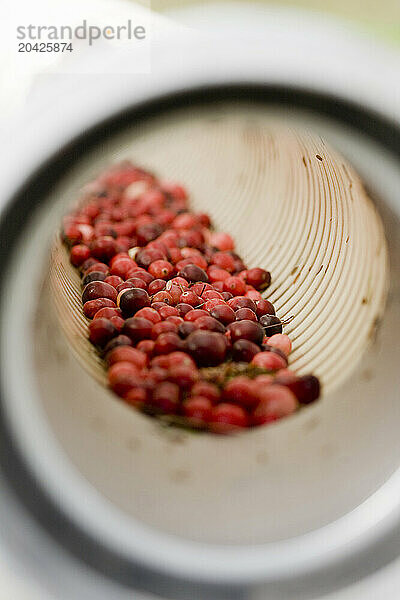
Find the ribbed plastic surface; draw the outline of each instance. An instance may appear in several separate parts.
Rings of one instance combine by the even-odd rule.
[[[294,317],[285,330],[291,337],[293,345],[290,367],[301,373],[312,372],[319,376],[326,393],[337,386],[354,368],[372,335],[384,308],[388,274],[387,249],[381,221],[358,176],[342,157],[313,134],[289,129],[256,112],[248,113],[234,108],[230,110],[195,114],[161,120],[156,126],[144,126],[132,139],[122,138],[118,150],[110,154],[110,160],[130,159],[166,178],[179,180],[188,187],[193,208],[210,213],[217,228],[232,234],[241,253],[249,266],[260,266],[272,271],[272,284],[265,294],[274,304],[281,318]],[[100,360],[87,339],[87,322],[82,313],[80,281],[75,270],[70,265],[65,250],[57,240],[54,246],[50,277],[55,301],[63,328],[73,348],[93,376],[104,382],[104,374]]]

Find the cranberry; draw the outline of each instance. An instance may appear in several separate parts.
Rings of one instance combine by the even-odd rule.
[[[64,241],[70,245],[78,244],[81,242],[82,238],[82,234],[79,228],[76,224],[71,224],[65,227],[64,228],[63,235]]]
[[[138,349],[134,348],[131,345],[125,344],[114,348],[110,350],[107,354],[106,360],[108,365],[110,366],[118,362],[130,362],[134,364],[138,369],[143,369],[147,364],[147,355]],[[120,337],[126,337],[124,336],[117,336]]]
[[[274,307],[271,302],[265,299],[262,299],[257,302],[256,303],[256,313],[259,318],[266,314],[273,315],[275,315],[275,311]]]
[[[111,339],[106,345],[104,350],[105,354],[109,354],[108,353],[115,348],[119,347],[128,346],[132,346],[132,341],[125,335],[117,335],[117,336]]]
[[[186,340],[187,349],[199,366],[214,366],[222,363],[225,359],[227,349],[227,345],[223,334],[215,332],[201,330],[197,330],[189,335]]]
[[[229,402],[243,406],[245,408],[250,409],[257,405],[258,401],[258,396],[256,390],[256,386],[250,378],[243,376],[238,376],[229,381],[223,391],[223,397],[224,401]]]
[[[259,345],[262,343],[264,335],[263,330],[260,324],[254,322],[249,320],[243,320],[241,321],[237,321],[228,325],[228,330],[230,331],[230,335],[232,343],[234,343],[240,339],[245,339]]]
[[[151,338],[155,341],[159,336],[160,335],[164,333],[171,332],[176,333],[178,328],[176,324],[170,322],[164,321],[162,322],[157,323],[152,327]]]
[[[187,390],[191,388],[199,378],[199,373],[197,369],[192,366],[182,365],[178,365],[172,369],[168,376],[168,380],[178,385],[180,389]]]
[[[134,315],[137,317],[141,317],[147,319],[153,323],[153,324],[157,323],[161,321],[161,317],[159,313],[153,308],[149,307],[145,307],[141,309]]]
[[[100,318],[91,322],[89,326],[89,338],[92,343],[101,347],[105,346],[112,338],[116,335],[117,331],[115,327],[109,319]]]
[[[86,275],[92,272],[102,272],[106,274],[108,274],[109,270],[108,266],[104,263],[97,262],[93,263],[84,271],[84,275]]]
[[[169,382],[162,382],[155,388],[152,399],[152,405],[156,410],[161,412],[165,414],[173,414],[177,412],[179,404],[180,392],[179,388],[176,384]]]
[[[282,327],[281,320],[277,316],[273,315],[265,314],[260,319],[260,323],[263,327],[265,332],[268,337],[273,335],[282,333]]]
[[[174,272],[174,266],[169,262],[165,260],[155,260],[149,267],[149,273],[157,279],[170,279]]]
[[[156,223],[148,223],[138,227],[136,233],[138,241],[138,246],[145,246],[149,242],[155,239],[160,236],[163,230],[161,226]]]
[[[147,287],[154,279],[154,277],[149,273],[145,271],[141,270],[135,268],[128,272],[128,281],[133,280],[137,278],[143,280]]]
[[[107,298],[97,298],[99,299],[91,300],[86,302],[83,307],[83,311],[86,317],[92,319],[95,315],[101,308],[108,307],[117,308],[115,302]]]
[[[223,298],[226,302],[234,297],[230,292],[222,291],[221,293]]]
[[[206,310],[200,309],[194,309],[188,312],[187,312],[184,318],[185,322],[186,321],[192,322],[195,321],[201,317],[205,317],[209,316],[209,314]]]
[[[160,316],[161,319],[168,319],[169,317],[176,316],[180,316],[178,309],[176,307],[165,304],[165,305],[158,308],[158,312]]]
[[[270,285],[271,281],[271,276],[269,272],[263,269],[259,268],[253,268],[245,271],[245,282],[253,287],[257,290],[264,290]]]
[[[110,272],[112,275],[116,275],[122,278],[122,279],[126,279],[129,272],[134,268],[135,264],[133,260],[128,257],[120,257],[111,263]]]
[[[150,298],[146,291],[140,288],[131,288],[123,291],[120,296],[119,301],[119,305],[121,309],[123,314],[127,317],[132,316],[139,310],[145,307],[149,307],[151,303]]]
[[[189,304],[182,302],[176,305],[177,310],[179,311],[179,314],[183,319],[187,313],[192,310],[193,310],[193,306],[192,306]]]
[[[256,312],[256,305],[254,301],[244,296],[237,296],[228,301],[228,305],[235,311],[239,310],[241,308],[248,308],[254,312],[255,314]]]
[[[165,260],[166,256],[164,252],[159,249],[155,248],[146,248],[139,251],[135,256],[135,260],[138,266],[143,268],[148,269],[151,264],[155,261],[160,260]]]
[[[116,244],[114,238],[110,236],[103,236],[99,237],[91,243],[91,252],[94,257],[104,261],[108,261],[116,254],[117,250]]]
[[[122,331],[131,339],[134,344],[144,339],[150,339],[153,325],[152,322],[146,319],[138,317],[131,317],[126,320]]]
[[[258,321],[256,314],[249,308],[240,308],[235,313],[237,322],[238,321],[245,320],[250,320],[255,322],[259,322]]]
[[[226,304],[220,304],[211,309],[210,314],[214,318],[219,320],[222,324],[227,325],[235,321],[236,317],[234,310]]]
[[[120,361],[113,364],[108,371],[108,379],[110,386],[116,394],[122,397],[129,392],[129,390],[135,387],[143,387],[143,382],[139,375],[139,369],[133,363],[129,362]]]
[[[216,433],[229,433],[248,426],[248,418],[246,413],[241,407],[234,404],[226,403],[221,403],[213,408],[210,420],[210,429]]]
[[[232,349],[232,359],[237,362],[251,362],[253,358],[256,354],[260,352],[260,349],[258,345],[248,340],[244,339],[240,339],[233,344]]]
[[[182,350],[184,347],[182,339],[176,333],[171,331],[172,332],[161,333],[155,341],[154,354],[158,355],[165,354],[169,354],[175,351]]]
[[[124,396],[124,400],[129,404],[137,408],[141,408],[144,404],[145,405],[148,399],[148,395],[147,391],[143,388],[131,388]]]
[[[234,244],[233,240],[229,234],[222,232],[213,232],[210,236],[209,242],[211,246],[215,247],[222,251],[228,251],[234,249]]]
[[[303,376],[296,380],[285,384],[291,391],[296,397],[298,401],[302,404],[308,404],[313,402],[319,398],[320,392],[320,384],[318,378],[312,375]]]
[[[161,302],[170,305],[174,304],[173,303],[173,299],[170,293],[164,290],[159,292],[152,296],[152,303],[157,303]]]
[[[194,264],[188,264],[179,271],[178,276],[183,278],[190,282],[208,282],[208,278],[207,274],[203,269],[198,266]]]
[[[83,244],[78,244],[71,248],[70,256],[70,260],[73,266],[78,267],[80,266],[90,257],[91,253],[89,247]]]
[[[292,348],[291,339],[285,334],[275,334],[268,339],[267,344],[282,351],[287,357],[290,353]]]
[[[137,344],[136,349],[141,351],[141,353],[144,353],[150,359],[153,355],[155,343],[153,340],[142,340]]]
[[[148,292],[151,296],[165,289],[166,285],[166,281],[165,281],[161,279],[156,279],[149,283],[147,290],[148,288]]]
[[[254,356],[251,362],[254,365],[271,371],[275,371],[287,367],[287,360],[276,353],[270,352],[260,352]]]
[[[204,381],[200,381],[195,383],[191,391],[192,396],[202,396],[208,399],[214,404],[218,402],[220,398],[220,392],[218,387],[214,384]]]
[[[227,271],[218,267],[211,265],[207,270],[208,278],[209,276],[209,281],[213,283],[214,284],[217,282],[222,282],[231,277],[229,271]]]
[[[107,298],[115,303],[117,299],[117,293],[114,287],[108,284],[101,281],[96,281],[87,284],[83,290],[82,299],[83,304],[91,300],[95,300],[101,298]]]
[[[207,398],[200,395],[196,395],[191,397],[184,403],[183,410],[184,415],[190,420],[192,424],[200,426],[206,424],[211,420],[212,412],[212,405],[211,401]]]
[[[101,307],[95,314],[93,318],[95,320],[99,318],[103,318],[110,319],[113,317],[117,316],[121,316],[121,312],[118,308],[114,307]]]
[[[206,316],[201,316],[195,320],[196,325],[198,329],[202,330],[213,331],[221,333],[225,333],[225,327],[220,321],[208,315]],[[189,315],[193,313],[188,313]]]
[[[85,286],[89,283],[93,282],[94,281],[104,281],[107,277],[105,273],[98,271],[91,271],[91,272],[85,275],[82,281],[82,285]]]
[[[183,339],[184,339],[191,333],[197,329],[195,322],[184,321],[184,322],[179,325],[178,328],[178,335]]]
[[[252,418],[254,424],[258,424],[258,425],[270,422],[272,416],[276,419],[292,414],[297,408],[297,402],[296,398],[292,392],[284,386],[276,384],[267,386],[262,389],[260,402],[254,411]]]
[[[235,262],[233,257],[229,253],[225,252],[217,252],[213,255],[211,263],[215,265],[232,273],[235,269]]]
[[[188,304],[194,307],[199,306],[201,306],[203,303],[202,299],[196,294],[189,290],[184,292],[183,292],[180,297],[180,303],[183,303]]]

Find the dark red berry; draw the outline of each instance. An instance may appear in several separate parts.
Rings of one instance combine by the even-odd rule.
[[[255,322],[259,321],[258,320],[256,314],[249,308],[240,308],[235,313],[237,322],[238,321],[243,320],[251,320]]]
[[[241,339],[245,339],[259,345],[263,342],[264,332],[260,324],[254,322],[249,320],[243,320],[232,323],[227,327],[230,333],[232,344]]]
[[[240,339],[233,344],[232,349],[232,357],[233,361],[240,362],[250,362],[257,353],[259,353],[260,349],[258,345],[248,340],[244,339]]]
[[[101,298],[107,298],[115,303],[117,299],[117,293],[116,289],[112,286],[104,282],[100,281],[96,281],[90,283],[86,285],[83,291],[82,298],[83,304],[91,300],[95,300]]]
[[[302,404],[308,404],[313,402],[319,398],[320,392],[320,384],[318,378],[312,375],[307,375],[301,377],[294,381],[285,384],[294,394],[299,402]]]
[[[123,328],[122,331],[123,334],[128,336],[132,341],[135,344],[144,339],[150,339],[153,325],[152,322],[146,319],[138,317],[133,317],[127,319]]]
[[[225,333],[225,327],[221,322],[214,318],[210,316],[201,316],[195,320],[196,327],[201,330],[216,331],[214,332]]]
[[[104,272],[96,271],[91,271],[91,272],[85,275],[82,281],[82,285],[85,287],[88,283],[90,283],[94,281],[103,281],[105,280],[107,276]]]
[[[110,320],[104,318],[100,318],[91,322],[89,326],[89,338],[92,343],[101,347],[105,346],[116,334],[117,330]]]
[[[133,316],[137,311],[145,307],[149,307],[151,303],[150,298],[146,291],[140,288],[132,288],[122,292],[119,301],[119,305],[121,309],[124,316],[127,317]]]
[[[282,333],[283,328],[282,327],[281,321],[277,316],[273,315],[265,314],[260,319],[260,323],[264,329],[266,337],[270,337],[273,335]]]
[[[199,366],[214,366],[220,364],[225,360],[227,349],[227,344],[222,333],[213,332],[201,330],[197,330],[189,335],[186,340],[186,346],[188,351]]]
[[[208,282],[208,278],[207,274],[203,269],[198,266],[194,264],[188,264],[179,271],[178,276],[183,278],[190,282]]]
[[[257,302],[256,303],[256,313],[259,318],[264,315],[267,314],[271,315],[275,315],[275,309],[272,303],[266,299],[262,299]]]

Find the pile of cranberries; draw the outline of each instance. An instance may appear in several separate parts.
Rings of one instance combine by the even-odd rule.
[[[88,337],[104,358],[111,389],[127,403],[151,415],[190,427],[223,433],[273,422],[296,411],[300,406],[315,401],[321,392],[318,379],[311,375],[299,377],[287,369],[291,343],[289,337],[282,333],[282,321],[276,316],[274,306],[260,294],[271,284],[270,272],[260,268],[248,269],[234,249],[234,242],[227,233],[213,231],[208,214],[189,212],[186,191],[181,185],[158,180],[155,176],[129,163],[123,163],[106,171],[84,189],[78,209],[64,218],[62,236],[69,249],[71,263],[81,271],[83,312],[89,320]]]

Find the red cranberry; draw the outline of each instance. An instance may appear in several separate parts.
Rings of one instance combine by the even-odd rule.
[[[129,362],[120,361],[113,364],[108,371],[108,378],[110,386],[116,394],[122,397],[129,392],[129,390],[135,387],[143,388],[143,382],[140,377],[138,368],[133,363]]]
[[[186,321],[192,322],[195,321],[201,317],[205,317],[210,315],[209,314],[206,310],[200,309],[194,309],[188,312],[187,312],[184,318],[185,322]]]
[[[146,307],[141,309],[134,315],[137,317],[141,317],[147,319],[153,323],[153,324],[157,323],[161,321],[161,317],[159,313],[153,308],[149,307]]]
[[[235,321],[236,317],[234,310],[226,304],[220,304],[211,309],[210,314],[214,318],[219,320],[222,324],[227,325]]]
[[[148,223],[138,227],[136,233],[138,241],[138,246],[145,246],[146,244],[160,236],[162,232],[162,228],[159,224],[155,223]]]
[[[247,308],[251,309],[255,314],[256,312],[256,305],[254,301],[247,297],[243,296],[237,296],[228,301],[228,305],[235,311],[239,310],[241,308]]]
[[[168,380],[178,385],[180,389],[186,390],[191,389],[194,384],[199,378],[199,372],[195,367],[191,366],[182,365],[178,365],[172,369],[168,376]]]
[[[212,317],[207,315],[208,316],[202,316],[196,319],[195,322],[198,329],[202,330],[213,331],[221,333],[225,333],[225,327],[221,322],[216,319]],[[191,314],[193,313],[189,313],[189,315]]]
[[[158,310],[159,316],[160,314],[161,319],[168,319],[169,317],[176,316],[180,316],[178,311],[176,307],[170,306],[165,304],[165,305],[160,307]]]
[[[96,262],[92,264],[84,271],[84,275],[86,275],[92,272],[104,272],[102,273],[108,274],[109,269],[107,265],[104,263]]]
[[[144,339],[150,339],[153,325],[152,322],[146,319],[138,317],[131,317],[126,320],[122,332],[128,336],[132,341],[135,344]]]
[[[186,340],[187,349],[198,365],[203,366],[215,366],[222,363],[225,359],[227,349],[227,345],[223,334],[215,332],[201,330],[197,330],[189,335]]]
[[[145,307],[149,307],[151,303],[150,298],[146,291],[142,289],[138,288],[134,288],[123,291],[119,300],[119,305],[121,309],[123,314],[127,317],[132,316],[139,310]]]
[[[243,406],[245,408],[250,409],[257,405],[259,399],[256,390],[256,386],[250,378],[243,376],[238,376],[229,381],[223,391],[223,397],[224,401],[229,402]]]
[[[307,375],[301,377],[294,381],[285,384],[291,391],[296,397],[298,401],[302,404],[308,404],[313,402],[319,398],[320,392],[320,384],[318,378],[312,375]]]
[[[201,268],[195,264],[188,264],[182,268],[178,274],[178,276],[183,278],[190,282],[208,282],[208,277],[206,272]]]
[[[105,346],[112,338],[116,335],[117,331],[115,327],[109,319],[100,318],[91,322],[89,326],[89,338],[92,343],[101,347]]]
[[[216,433],[229,433],[248,426],[248,418],[246,412],[241,407],[234,404],[226,403],[221,403],[213,408],[213,409],[210,421],[210,429]]]
[[[243,320],[250,320],[256,322],[258,321],[256,314],[249,308],[240,308],[235,313],[237,322],[238,321]]]
[[[250,362],[256,354],[260,352],[260,349],[258,345],[248,340],[244,339],[240,339],[233,344],[232,349],[232,359],[237,362]]]
[[[152,303],[164,303],[170,305],[174,304],[173,303],[173,299],[170,293],[164,290],[163,290],[159,292],[152,296]]]
[[[148,292],[151,296],[165,289],[166,283],[167,282],[161,279],[154,279],[148,286]]]
[[[92,319],[98,311],[102,308],[106,307],[117,308],[115,302],[107,298],[98,298],[100,299],[91,300],[85,303],[83,307],[83,311],[86,317]]]
[[[245,282],[249,285],[253,286],[257,290],[264,290],[270,285],[271,281],[271,276],[269,272],[263,269],[259,268],[253,268],[245,271]]]
[[[260,323],[264,329],[266,335],[269,337],[273,335],[282,333],[282,327],[281,320],[277,316],[273,315],[265,314],[260,319]]]
[[[151,338],[155,341],[159,336],[160,335],[164,333],[171,332],[176,333],[178,328],[176,324],[170,322],[164,321],[157,323],[152,327]]]
[[[184,345],[182,339],[174,332],[167,332],[159,335],[155,341],[154,351],[154,355],[169,354],[172,352],[178,351],[183,349]]]
[[[70,260],[73,266],[78,267],[82,265],[90,256],[91,253],[89,248],[86,245],[80,244],[71,247]]]
[[[93,318],[95,320],[99,318],[103,318],[110,319],[113,317],[117,316],[121,316],[121,312],[118,308],[114,307],[101,307],[95,314]]]
[[[200,381],[195,383],[191,391],[192,396],[202,396],[207,398],[214,404],[218,402],[220,398],[220,390],[216,385],[209,382],[204,381]]]
[[[183,292],[180,297],[180,303],[183,303],[188,304],[194,307],[203,305],[203,300],[196,294],[189,290],[184,292]]]
[[[165,260],[155,260],[149,267],[149,273],[157,279],[170,279],[174,272],[174,266],[169,262]]]
[[[245,339],[259,345],[262,343],[264,335],[263,329],[260,324],[254,322],[249,320],[243,320],[232,323],[227,327],[230,332],[231,340],[233,344],[240,339]]]
[[[107,298],[115,303],[117,299],[117,293],[114,287],[108,284],[101,281],[96,281],[87,284],[83,290],[82,299],[83,304],[91,300],[95,300],[101,298]]]
[[[208,398],[198,395],[190,397],[184,404],[183,409],[184,415],[189,419],[194,426],[201,426],[208,423],[211,419],[212,413],[212,403]]]
[[[117,336],[111,339],[106,345],[104,350],[105,354],[107,354],[115,348],[119,347],[128,346],[132,346],[132,342],[128,336],[124,335],[117,335]]]
[[[112,275],[116,275],[122,278],[122,279],[126,279],[129,272],[134,268],[135,264],[133,260],[128,257],[121,257],[116,260],[112,262],[111,266],[110,271]]]
[[[234,249],[234,242],[230,235],[224,232],[213,232],[210,236],[209,242],[211,246],[215,247],[222,251],[228,251]]]
[[[265,299],[263,299],[256,302],[256,313],[259,318],[266,314],[273,315],[275,315],[275,310],[273,304],[269,301]]]
[[[125,344],[114,348],[109,351],[106,358],[108,366],[110,366],[117,362],[130,362],[134,364],[138,369],[142,369],[146,366],[147,362],[147,355],[138,349],[134,348],[130,345]],[[125,336],[117,336],[120,337],[127,337]],[[145,342],[140,342],[141,344]]]
[[[153,355],[155,343],[153,340],[142,340],[137,344],[136,349],[140,351],[145,354],[150,359]]]
[[[155,248],[146,248],[139,251],[135,256],[135,260],[139,267],[143,268],[148,269],[151,264],[155,261],[160,260],[165,260],[166,256],[164,252],[159,249]]]
[[[184,322],[179,325],[178,328],[178,335],[183,339],[184,339],[191,333],[197,329],[195,322],[184,321]]]
[[[176,307],[179,312],[179,317],[180,315],[183,319],[187,313],[192,310],[193,310],[193,306],[190,305],[182,302],[177,304]]]
[[[110,236],[104,236],[98,238],[91,243],[91,252],[94,257],[104,261],[107,261],[115,255],[117,250],[116,244],[114,238]]]
[[[93,282],[94,281],[104,281],[107,277],[105,273],[101,272],[93,271],[85,275],[82,281],[82,285],[85,286],[89,283]]]
[[[176,384],[169,382],[162,382],[155,388],[152,399],[152,405],[156,410],[161,412],[165,414],[173,414],[177,412],[179,404],[180,391],[178,386]]]

